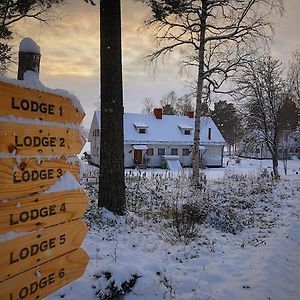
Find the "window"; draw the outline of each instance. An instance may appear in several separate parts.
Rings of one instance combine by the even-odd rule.
[[[259,154],[260,153],[260,149],[258,148],[256,148],[256,153]]]
[[[146,152],[146,155],[149,156],[153,156],[154,153],[153,148],[148,148]]]
[[[298,153],[299,151],[299,149],[297,148],[295,148],[295,153]]]
[[[189,156],[190,152],[189,149],[185,148],[186,149],[182,149],[182,155],[185,156]]]
[[[294,153],[294,149],[292,148],[290,148],[290,153]]]
[[[297,142],[299,140],[296,138],[294,138],[294,142]]]
[[[208,128],[208,140],[211,140],[211,128]]]
[[[139,128],[138,131],[140,134],[145,134],[146,132],[146,128]]]
[[[191,135],[191,130],[187,129],[184,130],[184,135]]]
[[[100,150],[98,146],[97,148],[97,152],[96,156],[99,157],[100,157]]]
[[[176,148],[171,148],[171,155],[178,155],[178,149]]]
[[[158,151],[158,155],[165,155],[165,149],[163,148],[159,148]]]
[[[143,134],[144,134],[148,131],[146,130],[150,127],[145,123],[137,122],[133,122],[133,126],[134,126],[138,133]]]

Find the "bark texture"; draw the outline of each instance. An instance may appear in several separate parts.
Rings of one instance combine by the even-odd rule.
[[[98,205],[118,214],[123,214],[125,207],[124,159],[124,142],[123,119],[124,110],[123,105],[122,75],[121,38],[121,13],[120,0],[100,0],[100,36],[101,86],[101,120],[100,165],[99,199]]]

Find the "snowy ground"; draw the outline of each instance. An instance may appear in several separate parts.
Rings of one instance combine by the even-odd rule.
[[[142,202],[135,207],[131,204],[131,211],[125,217],[116,217],[103,209],[98,215],[91,211],[87,213],[86,219],[91,228],[83,246],[90,256],[90,262],[84,276],[50,296],[46,300],[61,299],[123,299],[127,300],[174,299],[186,300],[193,299],[228,300],[243,299],[300,300],[300,160],[289,161],[287,177],[284,174],[276,186],[266,174],[271,173],[271,162],[244,159],[238,164],[232,159],[224,169],[208,169],[204,171],[207,177],[207,188],[203,191],[216,199],[222,208],[226,209],[236,217],[235,223],[217,224],[221,228],[206,222],[195,227],[195,234],[188,240],[176,238],[176,230],[165,227],[169,223],[155,217],[161,210],[162,204],[168,207],[164,195],[171,197],[177,188],[177,194],[186,199],[188,189],[184,175],[175,174],[167,175],[165,170],[148,170],[146,175],[128,171],[133,188],[129,191]],[[82,180],[90,192],[91,206],[94,206],[96,182],[92,178]],[[121,290],[126,291],[124,298],[111,297],[112,291],[116,293]],[[150,180],[156,182],[155,189],[149,190],[143,185]],[[165,186],[165,190],[158,190],[171,181],[175,182],[173,189]],[[226,206],[226,202],[236,207],[232,210]],[[232,217],[225,215],[225,223]],[[85,174],[93,168],[87,166]],[[149,198],[149,206],[143,204]],[[152,177],[146,180],[143,176]],[[283,167],[279,172],[283,174]]]

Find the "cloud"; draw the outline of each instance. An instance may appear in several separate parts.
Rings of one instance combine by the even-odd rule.
[[[99,96],[99,6],[94,7],[85,3],[81,0],[74,0],[65,5],[61,9],[54,11],[58,21],[47,25],[31,21],[23,21],[18,24],[15,42],[16,50],[21,39],[28,36],[32,37],[40,46],[42,51],[41,76],[43,82],[53,88],[63,88],[69,90],[79,97],[87,114],[85,125],[92,120],[92,111],[96,108],[93,104]],[[141,3],[130,0],[121,0],[122,6],[123,81],[124,93],[124,105],[126,111],[140,111],[142,107],[142,102],[145,97],[151,97],[158,103],[159,99],[171,90],[175,90],[180,96],[185,92],[186,76],[179,76],[179,63],[180,53],[166,58],[164,63],[158,63],[158,68],[149,67],[143,58],[154,48],[154,40],[146,29],[141,28],[145,19],[150,12],[148,8]],[[287,14],[285,18],[277,21],[277,29],[272,50],[277,57],[287,63],[291,55],[296,49],[300,49],[300,39],[298,27],[300,0],[287,0],[286,4]]]

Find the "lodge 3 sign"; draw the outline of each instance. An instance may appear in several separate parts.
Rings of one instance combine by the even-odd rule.
[[[0,103],[1,107],[0,116],[0,300],[36,299],[44,297],[70,282],[81,276],[84,272],[89,259],[86,253],[80,247],[88,230],[81,218],[87,206],[88,197],[76,181],[79,177],[79,163],[76,156],[81,150],[83,143],[79,129],[79,125],[85,115],[80,106],[73,98],[49,93],[48,89],[42,91],[19,86],[15,84],[0,81]],[[65,189],[65,182],[73,182],[69,188]]]

